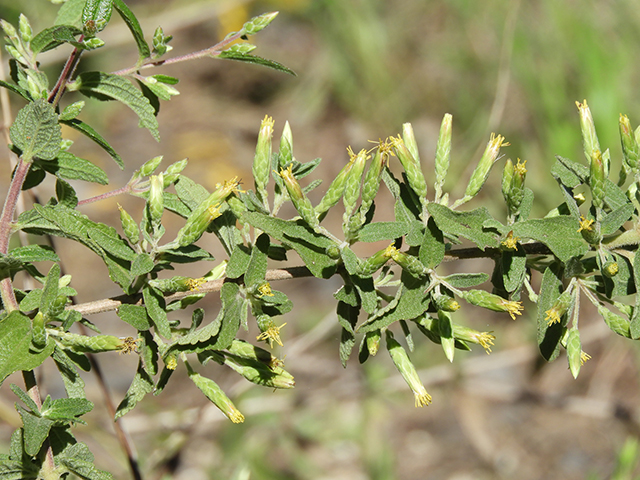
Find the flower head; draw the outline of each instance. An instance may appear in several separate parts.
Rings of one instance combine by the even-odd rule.
[[[269,282],[263,282],[257,289],[257,290],[260,295],[260,297],[265,296],[270,296],[268,297],[274,296],[271,289]]]
[[[579,222],[579,229],[576,231],[578,232],[586,231],[590,232],[594,230],[593,229],[592,225],[594,224],[594,220],[592,219],[587,219],[582,215]]]
[[[496,337],[492,334],[488,332],[478,332],[474,337],[478,344],[480,344],[485,350],[487,354],[491,354],[491,348],[494,344],[494,341]]]
[[[257,337],[257,340],[264,341],[268,342],[271,348],[273,347],[273,342],[277,343],[278,345],[283,346],[282,341],[280,337],[280,330],[287,324],[284,323],[278,327],[273,324],[271,325]]]
[[[519,238],[520,237],[514,237],[513,235],[513,231],[510,231],[505,239],[502,243],[503,246],[509,250],[517,250],[517,245]]]

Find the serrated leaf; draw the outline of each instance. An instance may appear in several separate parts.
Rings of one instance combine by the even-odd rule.
[[[29,45],[33,53],[36,54],[50,50],[64,43],[69,43],[77,46],[81,44],[76,41],[76,36],[82,33],[80,29],[72,25],[57,25],[45,29],[40,32],[30,41]]]
[[[43,417],[53,420],[72,420],[87,413],[93,409],[93,403],[87,399],[81,398],[61,398],[53,400],[50,406],[46,409],[42,409],[41,413]]]
[[[117,315],[124,321],[132,326],[139,331],[148,331],[152,326],[147,315],[146,307],[137,305],[123,304],[117,309]]]
[[[96,97],[102,100],[105,96],[111,99],[117,100],[125,104],[137,114],[139,118],[141,127],[147,128],[155,139],[159,142],[159,133],[158,124],[154,110],[148,99],[126,79],[120,76],[101,72],[83,72],[78,77],[79,84],[78,89],[82,93],[90,97]]]
[[[24,106],[18,113],[15,120],[10,129],[10,138],[14,145],[22,151],[22,157],[24,161],[29,162],[35,157],[45,160],[52,160],[59,154],[62,139],[61,130],[54,107],[43,99],[38,99]]]
[[[568,261],[571,257],[584,255],[588,251],[589,247],[578,231],[578,227],[576,219],[572,216],[558,216],[548,218],[527,220],[513,224],[513,237],[533,239],[544,244],[563,262]]]
[[[459,212],[452,210],[446,206],[435,203],[430,203],[427,208],[432,217],[441,231],[466,238],[474,243],[483,251],[486,247],[491,247],[495,248],[499,246],[499,241],[498,236],[494,233],[484,229],[484,223],[492,218],[487,209],[483,207],[467,212]]]
[[[247,247],[243,245],[238,245],[232,252],[225,270],[225,273],[228,278],[234,279],[244,275],[247,270],[251,257],[251,250]]]
[[[86,37],[92,37],[97,33],[103,30],[108,23],[111,17],[113,2],[113,0],[86,0],[82,13],[82,21],[84,28],[84,33]]]
[[[23,421],[24,441],[25,452],[31,456],[36,456],[47,437],[54,423],[54,421],[45,418],[39,417],[23,408],[19,404],[16,407]]]
[[[87,124],[77,119],[70,120],[60,120],[61,123],[70,127],[80,132],[92,140],[107,152],[121,169],[124,169],[124,164],[121,158],[103,137]]]
[[[140,358],[136,374],[125,396],[117,408],[115,419],[116,420],[124,415],[134,408],[137,404],[147,394],[153,391],[154,382],[145,370],[141,359]]]
[[[91,461],[82,460],[73,455],[62,455],[57,457],[60,463],[62,463],[67,469],[80,478],[88,480],[111,480],[114,478],[110,473],[97,469]]]
[[[335,273],[337,266],[337,261],[328,257],[326,249],[336,246],[334,242],[325,236],[318,234],[307,228],[303,221],[286,221],[257,212],[248,212],[241,218],[246,222],[259,229],[294,249],[300,256],[313,275],[319,278],[329,278]]]
[[[521,286],[526,272],[526,254],[522,246],[518,245],[517,251],[511,251],[503,252],[500,260],[502,272],[502,279],[505,290],[510,293],[515,291],[519,287]]]
[[[108,184],[108,177],[104,170],[87,160],[77,157],[71,153],[65,151],[61,151],[56,158],[50,161],[36,161],[37,165],[46,171],[60,178],[72,180],[79,180],[96,183],[102,185]]]
[[[139,22],[134,14],[124,2],[123,0],[113,0],[113,6],[120,15],[127,25],[135,40],[138,50],[140,59],[144,59],[150,57],[150,49],[144,38],[144,35]]]
[[[39,410],[38,406],[32,398],[25,392],[21,388],[14,384],[10,384],[10,388],[12,391],[27,407],[30,410],[34,413],[38,414]]]
[[[277,62],[254,55],[231,50],[232,51],[227,50],[220,53],[217,57],[218,58],[228,59],[265,66],[297,77],[296,73],[287,67]]]
[[[54,23],[56,25],[70,25],[78,28],[82,28],[82,14],[85,3],[86,0],[67,0],[60,8]]]
[[[55,343],[51,340],[48,341],[46,347],[41,351],[36,353],[31,351],[32,328],[30,319],[18,311],[11,311],[0,323],[0,386],[6,377],[15,372],[21,370],[32,370],[39,366],[53,351]]]

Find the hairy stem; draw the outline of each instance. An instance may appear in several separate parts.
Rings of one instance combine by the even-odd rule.
[[[99,201],[115,196],[130,192],[132,189],[130,185],[125,185],[124,187],[92,197],[82,200],[78,201],[78,206],[80,206]]]
[[[217,44],[211,47],[195,52],[170,58],[165,60],[151,61],[140,66],[135,66],[117,71],[111,73],[113,74],[123,76],[132,74],[140,70],[192,60],[207,57],[213,57],[218,55],[228,46],[235,41],[242,37],[242,32],[238,32],[233,35],[226,38]]]
[[[25,387],[29,396],[35,403],[39,410],[42,408],[42,402],[35,376],[33,371],[22,371]],[[53,451],[47,439],[43,445],[47,448],[45,463],[45,470],[52,473],[55,469]]]
[[[20,157],[14,173],[0,218],[0,254],[7,254],[11,232],[11,227],[14,214],[22,186],[26,177],[30,164],[25,162]],[[4,278],[0,283],[0,292],[5,309],[7,312],[18,309],[17,301],[13,289],[12,283],[10,278]]]
[[[66,88],[66,85],[73,75],[80,59],[83,50],[79,49],[76,46],[68,58],[54,87],[51,91],[48,98],[48,102],[55,106],[57,105]],[[83,36],[79,37],[79,41],[82,41]]]

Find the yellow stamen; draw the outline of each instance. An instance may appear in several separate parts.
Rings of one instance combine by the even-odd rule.
[[[585,231],[590,231],[594,230],[591,227],[595,220],[591,219],[587,219],[583,216],[581,216],[579,223],[580,228],[576,231],[580,232],[584,230]]]
[[[507,236],[507,237],[502,243],[507,249],[512,250],[517,250],[517,242],[519,241],[519,237],[514,237],[513,235],[513,231],[510,231]]]
[[[506,309],[506,310],[511,316],[512,320],[516,319],[516,315],[521,315],[524,308],[521,302],[514,301],[510,301],[502,300],[502,304]]]
[[[260,334],[257,338],[258,341],[266,340],[272,349],[274,340],[278,345],[283,346],[282,341],[280,337],[280,330],[287,324],[285,323],[277,327],[271,326],[265,331]]]
[[[119,350],[119,354],[129,354],[133,352],[137,352],[138,343],[142,342],[142,339],[138,338],[137,340],[132,337],[126,337],[123,341],[123,343]]]
[[[270,285],[267,281],[261,285],[257,289],[260,294],[261,298],[263,296],[274,296],[271,289]]]

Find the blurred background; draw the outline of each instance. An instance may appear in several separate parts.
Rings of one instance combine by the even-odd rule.
[[[297,72],[297,78],[251,65],[209,59],[169,66],[152,72],[178,76],[180,95],[160,105],[160,144],[138,127],[136,116],[121,105],[88,103],[82,118],[100,132],[122,156],[127,168],[121,172],[103,152],[68,130],[62,133],[76,141],[72,151],[109,171],[109,188],[73,183],[82,199],[125,185],[134,169],[155,155],[164,155],[164,165],[189,157],[185,174],[208,187],[237,175],[251,188],[251,167],[260,120],[268,113],[276,121],[276,142],[287,119],[293,130],[295,156],[301,161],[323,158],[315,175],[330,181],[348,160],[345,147],[370,148],[369,141],[399,133],[403,122],[413,123],[427,177],[433,182],[432,163],[440,123],[445,112],[453,115],[452,167],[446,189],[459,198],[492,132],[503,134],[512,145],[502,150],[507,157],[527,160],[529,186],[536,195],[534,216],[543,215],[562,200],[549,171],[556,154],[580,161],[583,154],[575,100],[587,99],[593,113],[602,147],[610,148],[615,180],[620,164],[618,113],[627,113],[635,126],[640,120],[639,80],[640,10],[633,0],[443,1],[397,0],[129,1],[149,39],[158,24],[174,36],[172,56],[211,46],[253,16],[273,9],[281,12],[271,26],[253,38],[257,54],[278,61]],[[160,397],[149,396],[122,420],[136,447],[145,479],[280,479],[387,480],[436,479],[637,479],[640,350],[631,342],[614,336],[585,304],[581,316],[582,348],[593,357],[574,381],[563,356],[550,365],[541,361],[535,346],[535,305],[525,302],[525,313],[516,322],[464,305],[454,321],[496,334],[496,345],[489,357],[480,348],[457,354],[453,365],[447,362],[439,346],[415,335],[416,349],[411,356],[434,400],[431,406],[415,410],[411,394],[384,351],[361,367],[355,355],[345,370],[338,359],[339,332],[332,295],[340,282],[305,279],[276,285],[293,299],[295,310],[284,318],[283,347],[275,349],[297,381],[294,391],[271,391],[249,385],[221,367],[209,365],[203,371],[226,390],[247,418],[243,425],[231,425],[179,371]],[[93,376],[86,374],[89,397],[97,406],[76,433],[95,453],[98,465],[113,472],[116,478],[131,478]],[[79,293],[79,303],[121,294],[107,279],[105,266],[75,244],[57,239],[55,243]],[[84,56],[81,68],[114,71],[134,64],[138,53],[125,25],[117,16],[100,36],[108,46]],[[36,31],[48,26],[58,7],[44,0],[0,0],[0,17],[16,24],[19,12],[26,13]],[[127,390],[137,361],[136,356],[100,355],[116,404]],[[139,199],[119,197],[81,208],[95,220],[119,226],[117,202],[138,219],[143,205]],[[10,434],[19,423],[8,384],[23,382],[15,375],[0,388],[0,446],[6,453]],[[498,187],[502,161],[498,163],[489,183],[470,207],[487,206],[498,219],[505,215]],[[113,313],[90,318],[106,333],[130,335]],[[43,66],[55,78],[68,51],[43,57]],[[375,219],[391,220],[392,205],[383,187]],[[46,364],[41,379],[45,393],[62,396],[62,386],[48,380]],[[224,254],[213,240],[203,239],[200,244],[224,260]],[[46,182],[37,190],[43,203],[52,195],[52,184]],[[493,264],[480,261],[463,269],[490,272]],[[201,303],[213,317],[219,302],[209,297]],[[200,276],[212,267],[195,265],[186,274]],[[0,182],[6,188],[10,174],[9,166],[0,171]],[[181,225],[167,214],[169,234]],[[364,256],[381,247],[372,245],[357,251]],[[339,229],[340,211],[327,219]],[[245,338],[254,340],[258,330],[252,327]],[[13,113],[23,106],[12,96]],[[323,185],[311,197],[318,202]],[[64,103],[81,99],[69,94]]]

